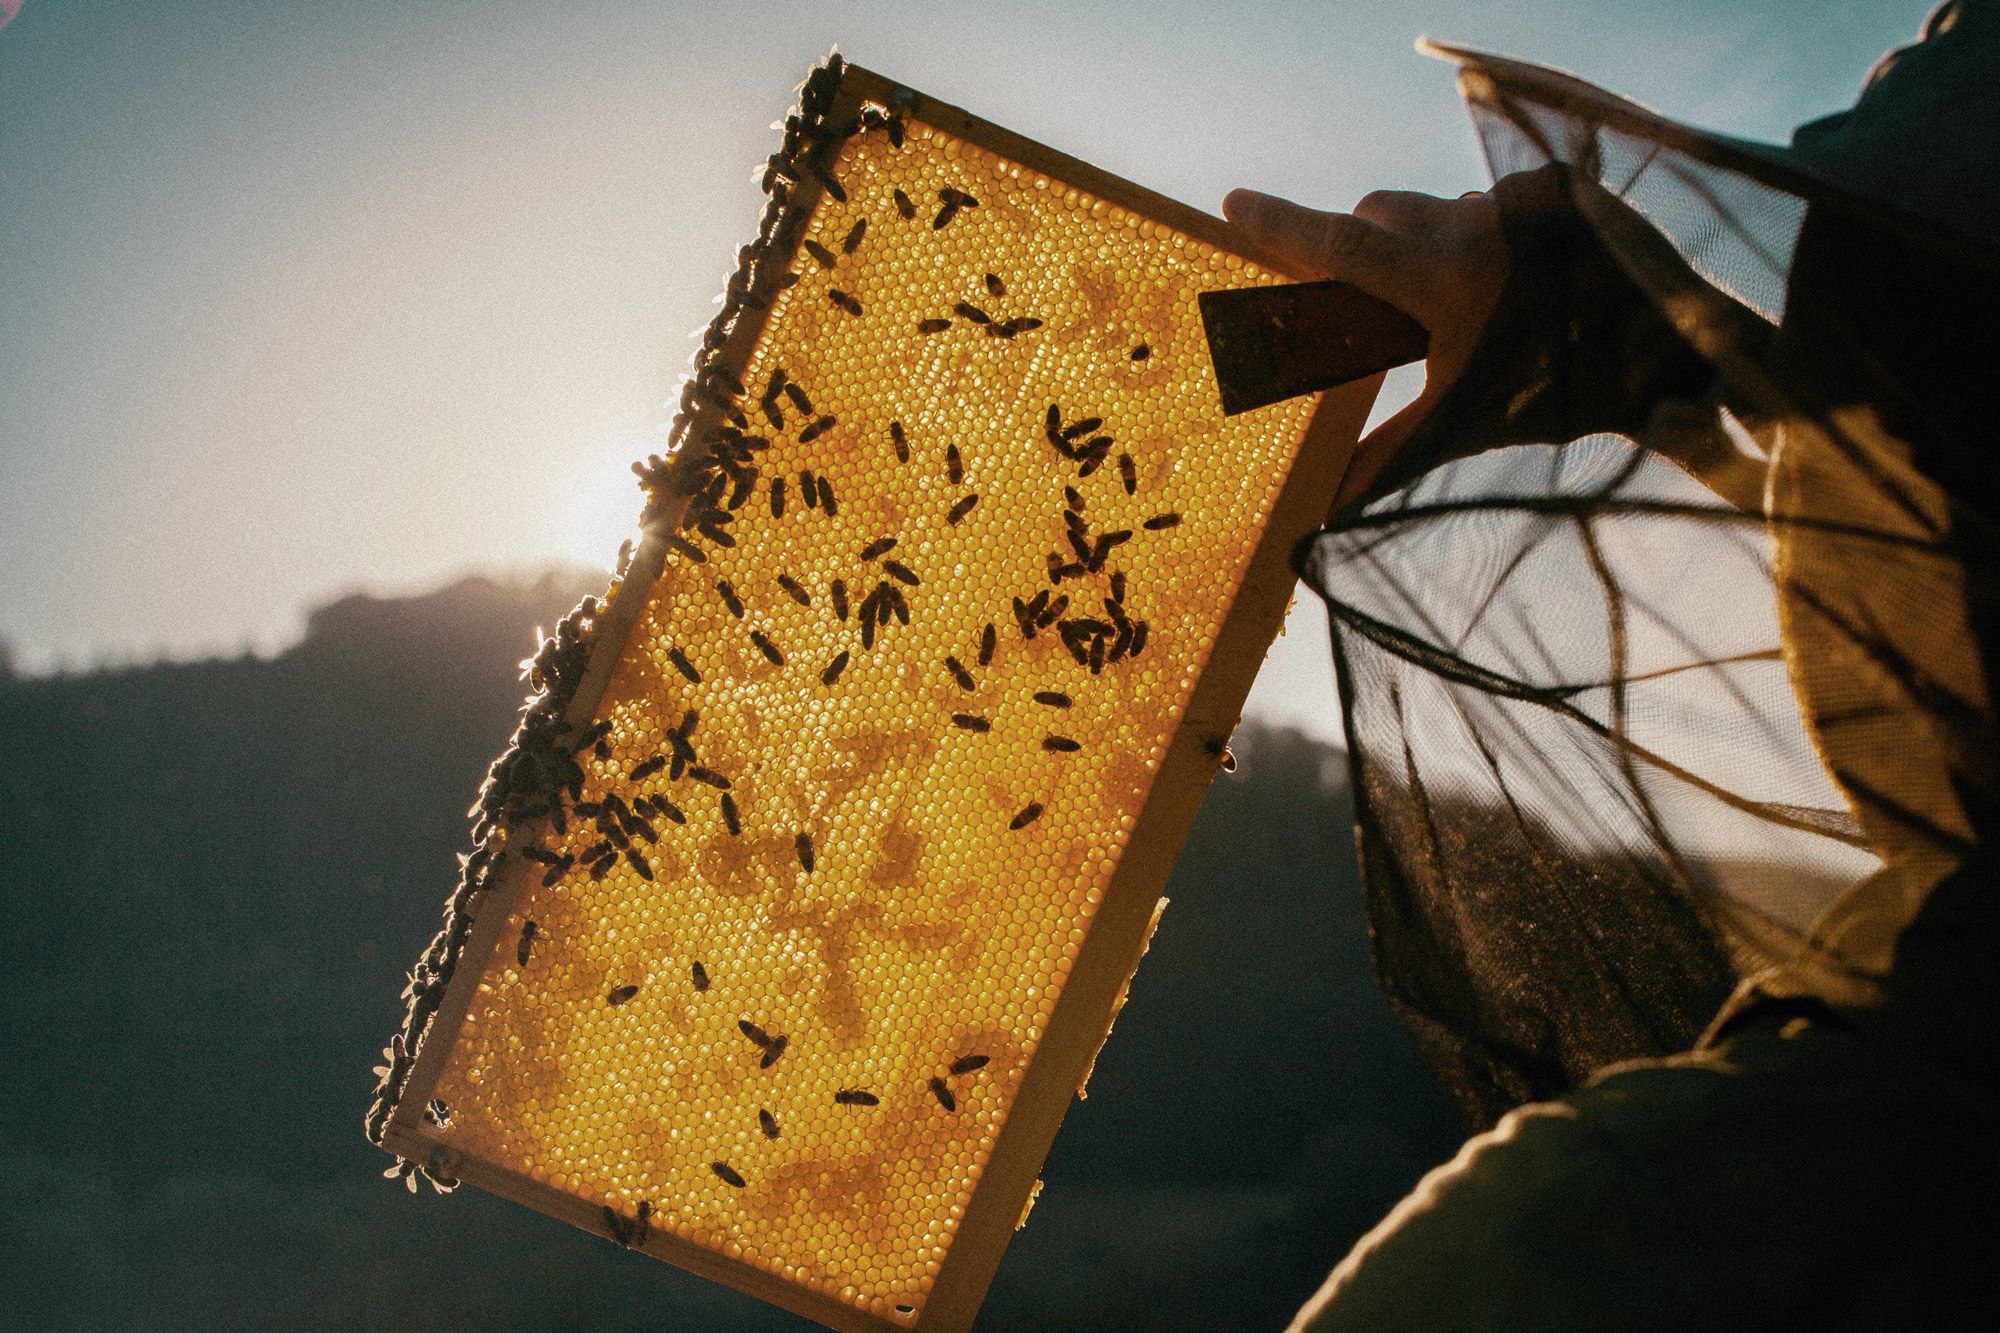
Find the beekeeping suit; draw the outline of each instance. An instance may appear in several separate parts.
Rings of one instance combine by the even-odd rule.
[[[1298,1319],[1301,1329],[1934,1327],[1986,1304],[1995,1244],[1996,871],[2000,786],[1993,708],[2000,586],[1992,324],[2000,307],[2000,3],[1961,0],[1934,13],[1921,42],[1884,58],[1853,110],[1800,128],[1786,149],[1692,131],[1554,71],[1450,48],[1491,164],[1510,275],[1469,361],[1359,498],[1299,550],[1300,570],[1329,606],[1379,979],[1476,1127],[1490,1127],[1363,1240]]]

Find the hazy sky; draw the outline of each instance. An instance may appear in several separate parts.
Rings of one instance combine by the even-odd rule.
[[[1563,66],[1685,120],[1778,140],[1799,120],[1847,105],[1879,52],[1914,35],[1930,0],[1341,0],[1288,4],[655,3],[404,0],[28,0],[0,35],[0,629],[23,669],[284,645],[307,607],[339,591],[420,589],[472,568],[524,568],[555,557],[605,563],[637,514],[628,462],[652,449],[674,381],[761,203],[750,178],[804,70],[836,42],[849,57],[1210,212],[1239,183],[1337,207],[1378,186],[1456,193],[1486,181],[1449,69],[1410,50],[1418,32]],[[1323,626],[1308,602],[1258,685],[1260,711],[1331,731]]]

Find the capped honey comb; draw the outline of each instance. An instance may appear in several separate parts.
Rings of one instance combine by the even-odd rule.
[[[482,798],[479,846],[444,932],[418,969],[411,1027],[398,1041],[370,1129],[426,1176],[477,1183],[842,1329],[963,1328],[970,1323],[1066,1105],[1101,1043],[1159,906],[1158,894],[1289,593],[1288,548],[1323,511],[1375,385],[1224,417],[1200,328],[1199,292],[1282,280],[1232,246],[1224,226],[837,60],[814,73],[765,181],[774,199],[685,393],[674,453],[638,467],[648,496],[641,544],[605,603],[586,602],[535,662],[539,695]]]

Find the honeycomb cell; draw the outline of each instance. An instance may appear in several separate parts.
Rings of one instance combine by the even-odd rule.
[[[565,822],[522,851],[534,863],[435,1082],[455,1155],[511,1169],[603,1209],[613,1235],[662,1231],[893,1323],[917,1321],[957,1232],[1312,418],[1310,398],[1223,417],[1195,302],[1201,291],[1278,279],[1170,226],[911,118],[889,128],[877,116],[828,159],[845,199],[819,193],[762,330],[720,393],[755,445],[698,506],[668,520],[667,553],[595,711],[606,731],[578,758],[586,776]],[[683,487],[717,437],[694,438],[674,464]]]

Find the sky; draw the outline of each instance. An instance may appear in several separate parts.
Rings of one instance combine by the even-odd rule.
[[[1375,187],[1457,194],[1487,179],[1448,67],[1412,51],[1418,33],[1557,65],[1691,123],[1766,140],[1850,102],[1877,55],[1915,35],[1930,0],[1407,0],[1324,0],[1320,3],[726,3],[323,0],[27,0],[0,33],[0,636],[21,671],[281,649],[301,631],[304,611],[346,591],[421,591],[473,570],[529,570],[555,559],[607,564],[637,515],[629,461],[652,451],[687,355],[762,204],[751,178],[804,71],[836,44],[849,58],[1208,212],[1237,184],[1341,208]],[[1307,594],[1260,676],[1249,711],[1330,738],[1338,730],[1322,616]],[[1415,372],[1398,373],[1377,410],[1385,412],[1416,391]]]

